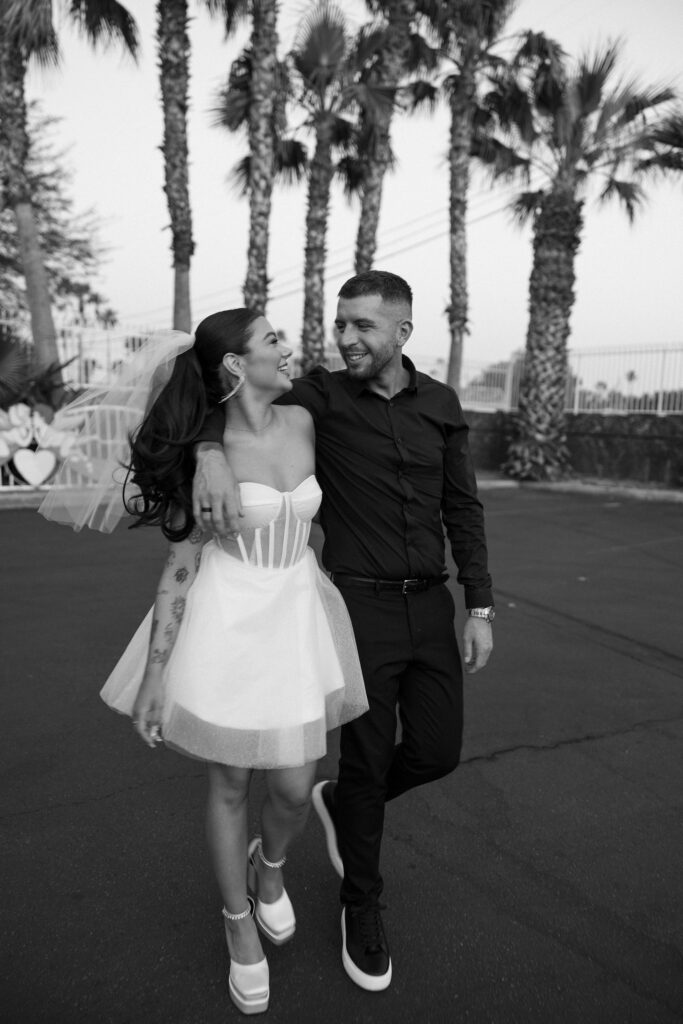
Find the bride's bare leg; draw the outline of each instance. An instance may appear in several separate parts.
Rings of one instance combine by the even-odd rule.
[[[303,830],[310,808],[311,792],[315,779],[317,761],[301,767],[271,770],[266,773],[267,795],[262,808],[261,823],[264,856],[268,861],[277,862],[286,855],[290,842]],[[255,859],[258,876],[258,896],[264,903],[271,903],[278,899],[283,889],[282,869],[268,868],[258,855]]]
[[[209,763],[208,770],[209,785],[206,822],[206,835],[212,863],[225,908],[229,913],[238,914],[248,907],[246,876],[247,846],[247,807],[251,770]],[[255,963],[263,959],[263,951],[252,916],[237,921],[224,920],[230,957],[237,963]]]

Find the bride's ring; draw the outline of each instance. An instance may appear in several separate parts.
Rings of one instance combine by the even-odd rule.
[[[201,507],[201,512],[204,513],[210,513],[212,512],[212,508],[210,507]]]

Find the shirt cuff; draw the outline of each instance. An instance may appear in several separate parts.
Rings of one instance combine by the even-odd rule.
[[[477,608],[490,607],[494,606],[493,594],[491,588],[476,588],[465,586],[465,604],[467,611],[471,608]]]

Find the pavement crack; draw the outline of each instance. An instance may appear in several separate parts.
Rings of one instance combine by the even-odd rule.
[[[683,717],[675,718],[667,717],[665,718],[655,718],[633,723],[621,729],[610,730],[600,733],[592,733],[577,737],[568,738],[545,744],[520,744],[505,748],[498,749],[485,754],[477,754],[463,758],[460,763],[464,765],[480,762],[493,762],[506,755],[529,751],[539,752],[552,751],[566,747],[577,746],[584,744],[626,735],[630,733],[676,722],[683,722]]]
[[[495,905],[499,913],[550,941],[558,943],[574,955],[597,966],[609,977],[619,981],[639,997],[674,1012],[680,1009],[681,984],[680,980],[681,952],[673,942],[661,940],[642,931],[608,907],[598,906],[587,894],[522,853],[495,839],[488,831],[475,829],[461,820],[457,827],[481,845],[479,868],[471,860],[454,862],[453,858],[444,858],[435,842],[425,848],[424,835],[438,836],[448,824],[432,807],[427,796],[419,800],[425,820],[421,822],[420,837],[385,827],[385,834],[429,862],[433,872],[441,872],[446,879],[456,873],[458,877]],[[650,964],[667,964],[671,973],[663,985],[655,972],[642,964],[642,950],[648,950]],[[527,904],[521,905],[514,894],[523,888],[528,894]],[[573,915],[566,915],[568,905],[575,909]]]

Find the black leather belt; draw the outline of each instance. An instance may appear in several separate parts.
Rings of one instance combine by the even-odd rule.
[[[437,577],[396,580],[370,578],[335,572],[330,575],[333,583],[345,586],[372,587],[377,591],[395,591],[405,594],[424,591],[432,587],[445,583],[448,578],[448,574],[444,573]]]

